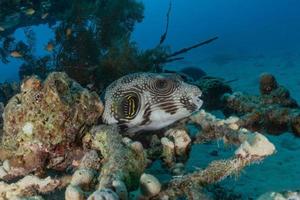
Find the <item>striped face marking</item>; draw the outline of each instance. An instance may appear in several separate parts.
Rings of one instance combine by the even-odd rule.
[[[156,130],[162,128],[190,115],[201,108],[202,102],[200,99],[201,93],[200,89],[195,86],[185,83],[180,77],[173,74],[138,73],[135,73],[121,78],[112,83],[106,90],[105,97],[105,108],[103,116],[103,121],[108,124],[118,124],[122,127],[126,127],[128,132],[136,132],[142,130]]]
[[[127,119],[133,119],[138,111],[139,105],[139,101],[137,96],[130,94],[126,96],[125,97],[122,103],[123,110],[124,116]]]

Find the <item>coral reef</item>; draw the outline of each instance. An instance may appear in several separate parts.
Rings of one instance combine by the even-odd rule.
[[[254,131],[265,131],[271,134],[279,134],[286,131],[292,131],[295,135],[300,136],[300,112],[299,107],[297,103],[290,95],[289,91],[285,87],[278,85],[275,77],[269,74],[263,74],[260,78],[260,95],[249,95],[238,92],[231,94],[225,94],[223,97],[223,106],[222,110],[227,116],[235,114],[235,115],[240,116],[239,125]]]
[[[9,159],[10,169],[6,175],[0,178],[10,179],[16,176],[24,175],[32,171],[41,170],[45,168],[60,169],[65,169],[71,164],[73,160],[82,156],[82,148],[78,143],[87,128],[96,123],[103,111],[103,106],[97,94],[89,91],[83,88],[71,79],[64,73],[53,73],[48,76],[44,83],[34,76],[24,80],[21,86],[21,92],[13,97],[8,103],[5,108],[3,117],[4,123],[4,132],[1,145],[0,156],[1,160]]]
[[[4,110],[4,131],[0,151],[1,164],[0,169],[0,194],[3,199],[43,199],[44,195],[65,188],[64,196],[66,200],[101,199],[121,200],[136,199],[176,199],[180,198],[197,199],[206,198],[205,188],[229,176],[237,174],[246,166],[261,160],[274,153],[275,147],[261,134],[248,131],[239,125],[240,118],[232,117],[225,120],[218,119],[212,115],[202,110],[163,131],[145,135],[143,133],[127,136],[115,125],[109,125],[99,124],[98,118],[102,115],[103,106],[97,94],[83,88],[64,73],[51,73],[44,82],[33,76],[24,80],[21,86],[21,92],[17,94],[9,101]],[[191,146],[210,141],[215,139],[223,139],[225,143],[234,144],[239,146],[232,157],[225,160],[217,160],[210,163],[206,169],[198,169],[188,175],[184,171],[184,165],[189,157],[189,150]],[[162,160],[164,165],[174,177],[167,182],[161,182],[145,170],[156,160]],[[199,133],[192,137],[187,126],[190,122],[202,128]],[[61,174],[55,178],[47,177],[52,173],[47,169],[62,170]],[[75,169],[72,176],[67,172],[71,169]],[[135,140],[142,135],[143,141]],[[15,177],[23,177],[20,181]]]
[[[205,197],[205,195],[202,190],[205,186],[219,181],[231,175],[236,174],[246,166],[261,160],[266,157],[274,153],[275,147],[262,135],[258,133],[252,133],[242,128],[233,128],[237,120],[235,119],[220,120],[202,110],[198,113],[190,118],[191,122],[201,125],[203,131],[198,135],[207,139],[204,141],[223,138],[225,142],[230,143],[239,144],[240,146],[236,151],[234,156],[226,160],[213,161],[205,170],[198,170],[191,174],[187,174],[173,179],[169,182],[161,184],[154,176],[147,174],[143,174],[148,161],[143,147],[140,142],[134,142],[128,138],[124,138],[118,133],[118,129],[114,126],[101,125],[93,127],[90,132],[85,135],[83,139],[84,148],[95,149],[87,152],[81,161],[78,168],[74,173],[71,179],[68,177],[63,177],[56,185],[47,187],[49,190],[43,190],[42,187],[34,187],[30,193],[23,192],[13,193],[15,195],[29,198],[32,195],[42,194],[45,192],[55,190],[63,185],[70,183],[66,190],[65,195],[66,199],[70,199],[79,200],[88,198],[89,199],[129,199],[129,192],[135,189],[140,185],[139,199],[160,199],[165,198],[172,199],[176,199],[180,197],[195,198]],[[17,183],[9,184],[5,182],[3,195],[11,195],[8,188],[16,187]],[[173,135],[181,133],[170,129],[169,134]],[[23,179],[28,180],[34,180],[30,174]],[[99,172],[100,174],[96,185],[95,178]],[[44,180],[36,179],[42,182],[53,179],[46,179]],[[100,153],[98,157],[96,150]],[[212,134],[215,130],[217,134]]]

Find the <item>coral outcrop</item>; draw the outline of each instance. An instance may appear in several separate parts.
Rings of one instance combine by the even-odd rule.
[[[292,131],[295,135],[300,136],[300,111],[299,107],[297,103],[290,95],[289,91],[284,87],[279,85],[276,80],[275,77],[269,74],[263,74],[260,78],[260,95],[251,95],[245,94],[238,92],[231,94],[225,94],[223,97],[223,112],[229,116],[234,114],[241,117],[238,123],[241,126],[249,129],[255,131],[265,131],[271,134],[279,134],[286,131]]]
[[[232,90],[230,86],[222,79],[214,77],[207,76],[203,76],[195,81],[194,84],[198,86],[201,90],[202,91],[203,105],[204,108],[209,110],[213,110],[220,109],[222,106],[222,96],[226,93],[232,93]]]
[[[64,73],[51,73],[44,82],[33,76],[25,80],[21,86],[21,92],[17,94],[9,101],[4,110],[4,132],[2,140],[0,155],[1,160],[9,160],[10,165],[10,169],[5,176],[0,178],[12,178],[15,176],[23,175],[32,171],[45,168],[60,169],[65,169],[71,164],[74,159],[80,159],[83,153],[81,147],[78,143],[87,128],[97,122],[103,111],[103,106],[97,94],[89,91],[83,88],[71,79]]]

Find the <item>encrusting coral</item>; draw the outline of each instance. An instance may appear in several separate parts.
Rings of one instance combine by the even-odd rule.
[[[103,165],[100,172],[98,190],[105,189],[114,189],[122,199],[126,199],[128,191],[138,187],[139,179],[141,175],[144,171],[146,167],[147,162],[145,153],[142,145],[138,142],[134,142],[130,140],[123,140],[121,135],[120,135],[116,126],[110,126],[102,125],[91,128],[91,139],[92,143],[91,145],[93,149],[98,149],[106,162]]]
[[[8,160],[10,168],[6,175],[0,177],[3,179],[10,179],[19,176],[25,175],[33,171],[42,170],[46,168],[59,169],[63,170],[72,164],[72,161],[81,158],[83,153],[82,149],[78,142],[84,133],[85,129],[96,123],[103,111],[103,106],[97,94],[89,91],[83,88],[71,79],[64,73],[53,73],[48,76],[44,83],[34,76],[27,79],[21,84],[21,92],[13,97],[8,103],[5,108],[3,117],[4,123],[4,132],[0,152],[1,161]]]

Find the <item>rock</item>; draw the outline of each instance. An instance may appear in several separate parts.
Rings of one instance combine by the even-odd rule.
[[[95,175],[95,174],[92,170],[88,169],[80,169],[76,170],[72,177],[71,184],[74,185],[82,187],[88,187],[92,181]]]
[[[128,192],[126,186],[124,182],[119,180],[115,180],[114,182],[113,180],[112,186],[113,186],[116,193],[119,197],[122,200],[127,200],[128,198]]]
[[[183,158],[187,157],[188,152],[190,144],[191,144],[191,140],[188,134],[185,130],[181,129],[170,129],[164,134],[167,136],[170,138],[171,138],[174,143],[175,151],[176,156]]]
[[[100,159],[96,151],[94,150],[92,150],[86,153],[85,154],[82,159],[79,166],[80,169],[87,169],[85,168],[97,170],[100,168]]]
[[[300,136],[300,114],[299,114],[294,117],[293,118],[291,121],[291,128],[293,132],[296,136]]]
[[[161,189],[161,185],[157,178],[152,175],[144,173],[141,177],[140,182],[140,190],[143,197],[151,198],[151,197],[155,196],[159,193]]]
[[[103,106],[97,94],[89,91],[83,88],[71,79],[64,73],[51,73],[43,84],[36,76],[31,77],[24,81],[21,87],[21,92],[14,96],[7,104],[4,111],[4,137],[3,144],[12,147],[19,146],[18,141],[39,143],[48,148],[58,145],[62,145],[66,146],[74,142],[76,138],[84,127],[96,123],[103,111]]]
[[[184,173],[184,169],[185,167],[183,163],[176,163],[172,169],[171,168],[172,174],[177,175],[182,175]]]
[[[258,197],[257,200],[290,200],[295,199],[293,200],[299,199],[299,195],[298,198],[295,198],[295,195],[294,198],[286,197],[282,194],[277,192],[269,192],[267,193],[266,193]]]
[[[134,141],[136,142],[132,142],[130,145],[130,148],[136,152],[139,153],[139,152],[143,152],[144,150],[143,146],[140,142]]]
[[[170,140],[166,137],[162,137],[164,138],[161,138],[161,143],[163,148],[162,155],[164,161],[168,166],[172,166],[174,164],[175,158],[175,144]]]
[[[103,106],[98,95],[94,92],[90,92],[71,79],[65,73],[55,72],[49,75],[47,79],[43,82],[35,76],[30,77],[22,82],[21,88],[21,92],[12,97],[7,104],[4,110],[3,119],[3,137],[0,145],[4,148],[1,153],[9,151],[11,155],[9,157],[12,170],[10,173],[9,179],[19,176],[25,175],[38,169],[48,168],[60,170],[64,170],[68,167],[72,165],[73,160],[80,159],[84,153],[81,146],[78,145],[85,130],[92,125],[97,123],[103,112]],[[5,158],[5,154],[0,156],[3,160],[9,158]]]
[[[65,195],[65,200],[85,200],[85,198],[83,192],[81,192],[81,188],[78,186],[70,185],[66,188]]]
[[[259,85],[260,92],[262,95],[267,94],[269,94],[274,90],[278,88],[278,85],[276,80],[274,76],[270,74],[265,73],[260,76],[260,82],[259,80],[260,87]]]
[[[96,149],[101,152],[102,158],[106,162],[102,162],[101,170],[100,175],[98,179],[99,180],[98,189],[103,189],[112,188],[113,182],[116,181],[122,181],[126,186],[127,190],[133,190],[137,188],[139,184],[139,180],[146,167],[147,163],[147,159],[146,154],[142,147],[139,143],[132,142],[131,144],[136,144],[137,148],[132,148],[129,143],[129,146],[122,141],[122,137],[119,133],[119,130],[117,126],[103,125],[95,126],[89,131],[93,136],[91,145],[93,149]]]
[[[9,200],[43,200],[45,199],[41,196],[33,196],[31,197],[14,197]]]
[[[1,167],[0,165],[0,179],[1,179],[6,176],[7,176],[8,173],[7,172],[2,165]]]
[[[4,170],[9,171],[10,171],[10,167],[11,169],[10,164],[8,160],[4,160],[6,161],[3,161],[3,166]]]
[[[240,157],[245,158],[249,156],[255,156],[264,157],[273,154],[275,150],[275,146],[264,136],[263,135],[258,133],[253,133],[255,134],[248,134],[246,139],[235,152],[235,156],[236,155]]]
[[[226,93],[232,93],[232,89],[229,85],[225,83],[225,81],[219,78],[204,76],[193,83],[198,86],[200,88],[202,92],[203,106],[205,109],[215,110],[221,108],[223,104],[222,101],[222,96]]]
[[[100,189],[102,190],[98,190],[94,192],[94,193],[89,196],[87,200],[118,200],[120,199],[116,193],[109,189]]]

